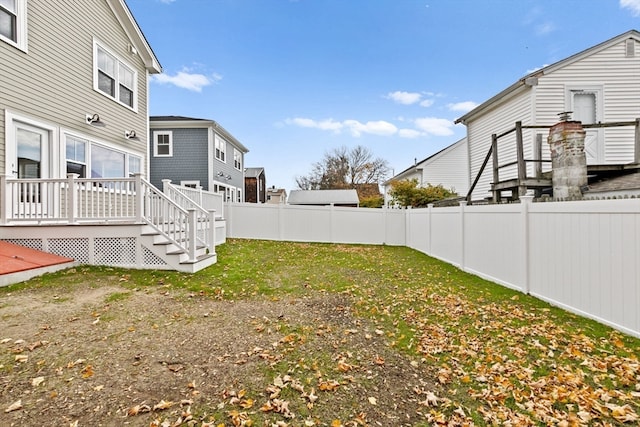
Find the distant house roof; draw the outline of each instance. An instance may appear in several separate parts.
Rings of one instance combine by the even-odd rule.
[[[332,204],[337,205],[351,205],[356,206],[359,204],[359,200],[357,192],[355,189],[346,189],[342,190],[292,190],[288,199],[288,203],[294,205],[328,205]]]
[[[640,172],[636,172],[612,178],[602,180],[588,185],[588,190],[584,194],[585,197],[596,197],[600,198],[618,196],[636,196],[640,195]]]
[[[256,178],[263,174],[264,174],[264,168],[260,167],[248,167],[246,168],[245,169],[245,177],[248,178]]]
[[[206,126],[207,127],[212,127],[226,139],[233,143],[236,147],[245,153],[250,151],[230,133],[218,123],[214,120],[181,116],[171,116],[150,116],[149,119],[151,128],[194,128]]]
[[[498,102],[508,99],[512,95],[527,86],[536,85],[539,77],[543,76],[609,47],[625,39],[633,38],[640,41],[640,32],[633,29],[599,44],[552,64],[535,71],[523,77],[513,84],[488,100],[478,106],[461,117],[455,120],[455,123],[461,123],[465,124],[475,116],[492,107]]]

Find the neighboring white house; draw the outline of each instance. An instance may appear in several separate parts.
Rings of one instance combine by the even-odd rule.
[[[451,189],[461,196],[466,195],[469,185],[468,150],[466,138],[463,138],[453,144],[426,158],[396,175],[383,183],[385,201],[385,205],[390,204],[390,197],[388,193],[390,189],[390,185],[392,181],[417,179],[419,187],[430,185],[436,186],[441,185],[447,189]]]
[[[633,121],[640,116],[640,32],[632,30],[525,76],[515,83],[455,121],[466,125],[469,157],[470,182],[474,181],[491,145],[493,134],[500,134],[509,130],[519,121],[524,125],[552,125],[557,122],[559,113],[570,111],[572,120],[577,120],[585,124]],[[638,161],[638,153],[634,153],[634,126],[587,129],[585,148],[588,165],[621,165]],[[548,129],[525,129],[523,133],[524,158],[534,159],[533,149],[536,138],[542,141],[542,159],[550,159],[547,142]],[[500,164],[516,160],[515,133],[499,140]],[[491,168],[487,168],[479,180],[472,199],[488,198],[492,180]],[[500,179],[517,176],[515,167],[501,171]],[[533,172],[533,163],[528,163],[529,177]]]

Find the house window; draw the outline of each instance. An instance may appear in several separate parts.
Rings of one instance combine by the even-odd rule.
[[[242,157],[241,152],[234,148],[234,165],[235,169],[240,170],[242,169],[242,163],[241,161]]]
[[[27,17],[26,8],[26,0],[0,0],[0,39],[14,46],[26,51],[26,21]]]
[[[126,106],[135,110],[137,108],[136,97],[136,88],[137,74],[132,67],[128,66],[117,57],[98,44],[94,42],[94,89],[112,98],[118,102]]]
[[[215,158],[223,162],[225,162],[226,152],[226,141],[220,138],[216,135],[215,140]]]
[[[131,155],[129,155],[129,160],[128,164],[129,176],[133,176],[133,175],[141,173],[141,158],[137,156]]]
[[[154,133],[154,157],[172,157],[172,145],[173,147],[172,138],[172,131],[158,131]]]
[[[108,178],[125,177],[125,153],[117,151],[98,145],[93,145],[91,148],[91,178]]]
[[[180,184],[181,186],[195,189],[200,189],[200,181],[198,180],[184,180],[180,182]]]
[[[87,141],[71,137],[67,137],[66,142],[66,170],[67,174],[73,173],[79,175],[80,178],[86,178],[86,157]]]

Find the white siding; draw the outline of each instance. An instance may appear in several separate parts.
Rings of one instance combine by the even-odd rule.
[[[419,165],[423,170],[422,180],[423,184],[441,185],[448,189],[453,188],[459,196],[466,196],[469,186],[468,147],[465,138],[429,158]]]
[[[139,56],[128,53],[130,41],[105,0],[93,1],[61,2],[54,0],[28,1],[28,54],[0,41],[0,80],[3,86],[0,95],[0,154],[0,173],[4,173],[5,163],[4,154],[5,140],[4,111],[5,107],[14,113],[54,125],[59,129],[71,130],[97,141],[104,141],[128,151],[134,151],[143,158],[142,170],[146,170],[147,128],[147,76],[145,67]],[[134,112],[93,89],[93,42],[94,36],[137,71],[138,111]],[[86,125],[84,119],[87,113],[98,113],[106,126],[100,127]],[[125,140],[124,131],[133,129],[138,134],[138,140]]]
[[[640,42],[635,41],[636,55],[628,58],[625,53],[626,40],[621,40],[614,45],[555,70],[539,78],[539,84],[536,90],[536,116],[537,124],[554,124],[558,119],[557,114],[563,111],[569,103],[566,98],[566,87],[602,87],[603,109],[601,116],[602,122],[633,121],[640,116]],[[625,163],[632,162],[634,145],[633,135],[634,131],[633,127],[604,129],[604,155],[606,163]]]
[[[519,93],[490,111],[474,119],[467,124],[467,135],[469,147],[470,173],[470,184],[474,181],[491,145],[492,134],[500,134],[514,128],[516,122],[520,121],[524,124],[530,124],[532,119],[531,106],[531,96],[532,90],[528,87],[523,87]],[[498,140],[499,163],[502,164],[516,160],[515,132]],[[492,181],[492,163],[490,159],[472,195],[474,200],[490,197],[490,185]],[[525,149],[525,158],[532,159],[532,143],[534,132],[526,129],[523,133]],[[515,167],[500,170],[500,180],[515,177],[517,173]]]

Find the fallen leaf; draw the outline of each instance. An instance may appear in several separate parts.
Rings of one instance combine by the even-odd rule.
[[[169,408],[173,406],[174,404],[174,402],[161,400],[158,404],[154,405],[153,410],[164,410]]]
[[[41,376],[32,379],[31,383],[33,387],[36,387],[43,383],[45,379],[43,376]]]
[[[371,405],[377,405],[377,399],[374,397],[368,397],[368,400]]]
[[[22,401],[20,400],[18,400],[5,409],[5,411],[3,412],[7,413],[22,409]]]

